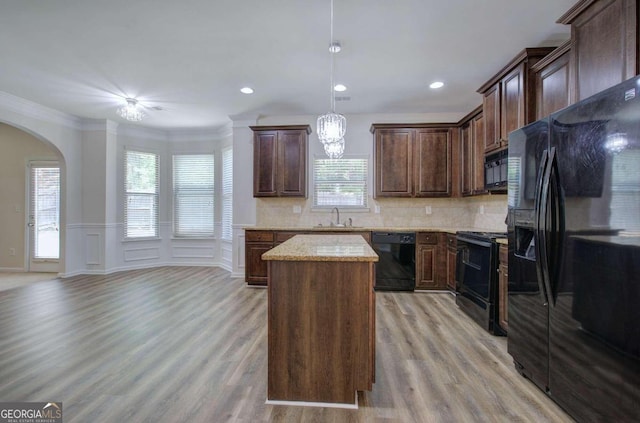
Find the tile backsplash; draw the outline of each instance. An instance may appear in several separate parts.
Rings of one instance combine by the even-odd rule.
[[[505,219],[507,212],[506,195],[486,195],[475,197],[460,198],[396,199],[385,198],[375,199],[369,198],[369,211],[350,211],[346,209],[340,209],[340,221],[345,222],[351,217],[354,226],[366,227],[439,228],[469,228],[497,231],[506,231]],[[312,209],[312,199],[276,198],[257,198],[256,211],[256,227],[283,227],[306,228],[320,224],[329,226],[332,216],[329,210]],[[376,214],[376,206],[380,208]]]

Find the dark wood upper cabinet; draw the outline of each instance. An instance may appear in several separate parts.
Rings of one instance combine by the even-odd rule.
[[[415,171],[415,197],[433,197],[442,196],[446,197],[451,195],[451,147],[452,141],[450,128],[432,129],[422,128],[416,130],[415,146],[416,150],[414,157],[416,166]]]
[[[415,130],[404,128],[394,128],[392,129],[381,129],[375,131],[375,147],[374,151],[375,157],[375,196],[404,197],[413,197],[413,147],[415,135]]]
[[[483,93],[483,114],[485,122],[483,139],[484,145],[484,151],[492,151],[500,148],[501,134],[500,108],[501,106],[501,92],[499,84],[494,84]]]
[[[571,77],[572,83],[571,102],[577,102],[638,74],[639,70],[638,43],[638,0],[581,0],[556,22],[571,25],[572,40],[571,55]]]
[[[452,128],[455,124],[424,124],[414,125],[392,124],[374,124],[371,128],[374,138],[374,153],[375,197],[437,197],[452,196]]]
[[[508,144],[508,133],[536,120],[536,107],[535,74],[532,70],[532,66],[554,49],[552,48],[527,48],[522,51],[506,66],[477,91],[483,95],[484,138],[485,147],[483,152],[487,153],[506,148]]]
[[[523,63],[518,65],[502,79],[501,105],[500,109],[502,114],[501,121],[501,136],[503,141],[507,139],[509,133],[523,126],[526,120],[525,111],[525,100],[526,96],[523,90],[525,85],[524,79],[525,77],[525,68]]]
[[[306,197],[306,179],[307,143],[311,128],[307,125],[289,126],[254,126],[250,127],[254,132],[254,160],[253,173],[254,197]]]
[[[484,186],[484,153],[485,149],[484,138],[484,127],[483,106],[480,106],[461,120],[459,133],[460,139],[460,150],[461,164],[460,168],[461,188],[461,192],[462,196],[466,196],[477,195],[486,193]]]
[[[532,68],[536,75],[536,119],[541,119],[569,105],[571,100],[570,95],[570,57],[571,41],[569,40],[537,63]]]

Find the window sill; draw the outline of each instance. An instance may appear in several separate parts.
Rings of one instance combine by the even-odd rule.
[[[173,241],[215,241],[217,238],[213,236],[195,236],[191,237],[183,236],[172,236],[170,239]]]
[[[150,241],[160,241],[163,239],[160,237],[140,237],[138,238],[123,238],[122,241],[124,243],[131,242]]]

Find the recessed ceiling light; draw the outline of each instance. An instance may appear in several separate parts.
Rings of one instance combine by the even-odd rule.
[[[252,88],[248,87],[244,87],[239,90],[244,94],[250,94],[254,93],[254,90]]]
[[[347,87],[345,85],[341,84],[338,84],[334,86],[334,90],[338,92],[342,92],[347,90]]]
[[[432,89],[436,89],[440,88],[444,86],[444,83],[440,81],[436,81],[432,83],[431,83],[429,87]]]

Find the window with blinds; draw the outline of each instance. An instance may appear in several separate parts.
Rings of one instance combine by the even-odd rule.
[[[313,178],[314,182],[313,203],[314,207],[366,208],[368,195],[367,185],[368,163],[368,158],[343,158],[339,159],[315,158],[313,166]]]
[[[222,234],[222,238],[228,240],[232,240],[232,226],[233,204],[233,152],[232,148],[223,149],[222,156]]]
[[[173,200],[174,211],[173,215],[174,237],[214,237],[214,154],[181,154],[173,156]]]
[[[632,232],[636,235],[640,230],[640,222],[637,215],[640,204],[640,172],[637,167],[637,163],[640,162],[640,150],[636,149],[626,149],[614,155],[612,159],[610,213],[610,228],[621,229],[627,232]]]
[[[159,160],[157,154],[137,151],[127,150],[125,154],[125,208],[124,212],[125,238],[158,237],[158,194],[159,190],[158,173]]]

